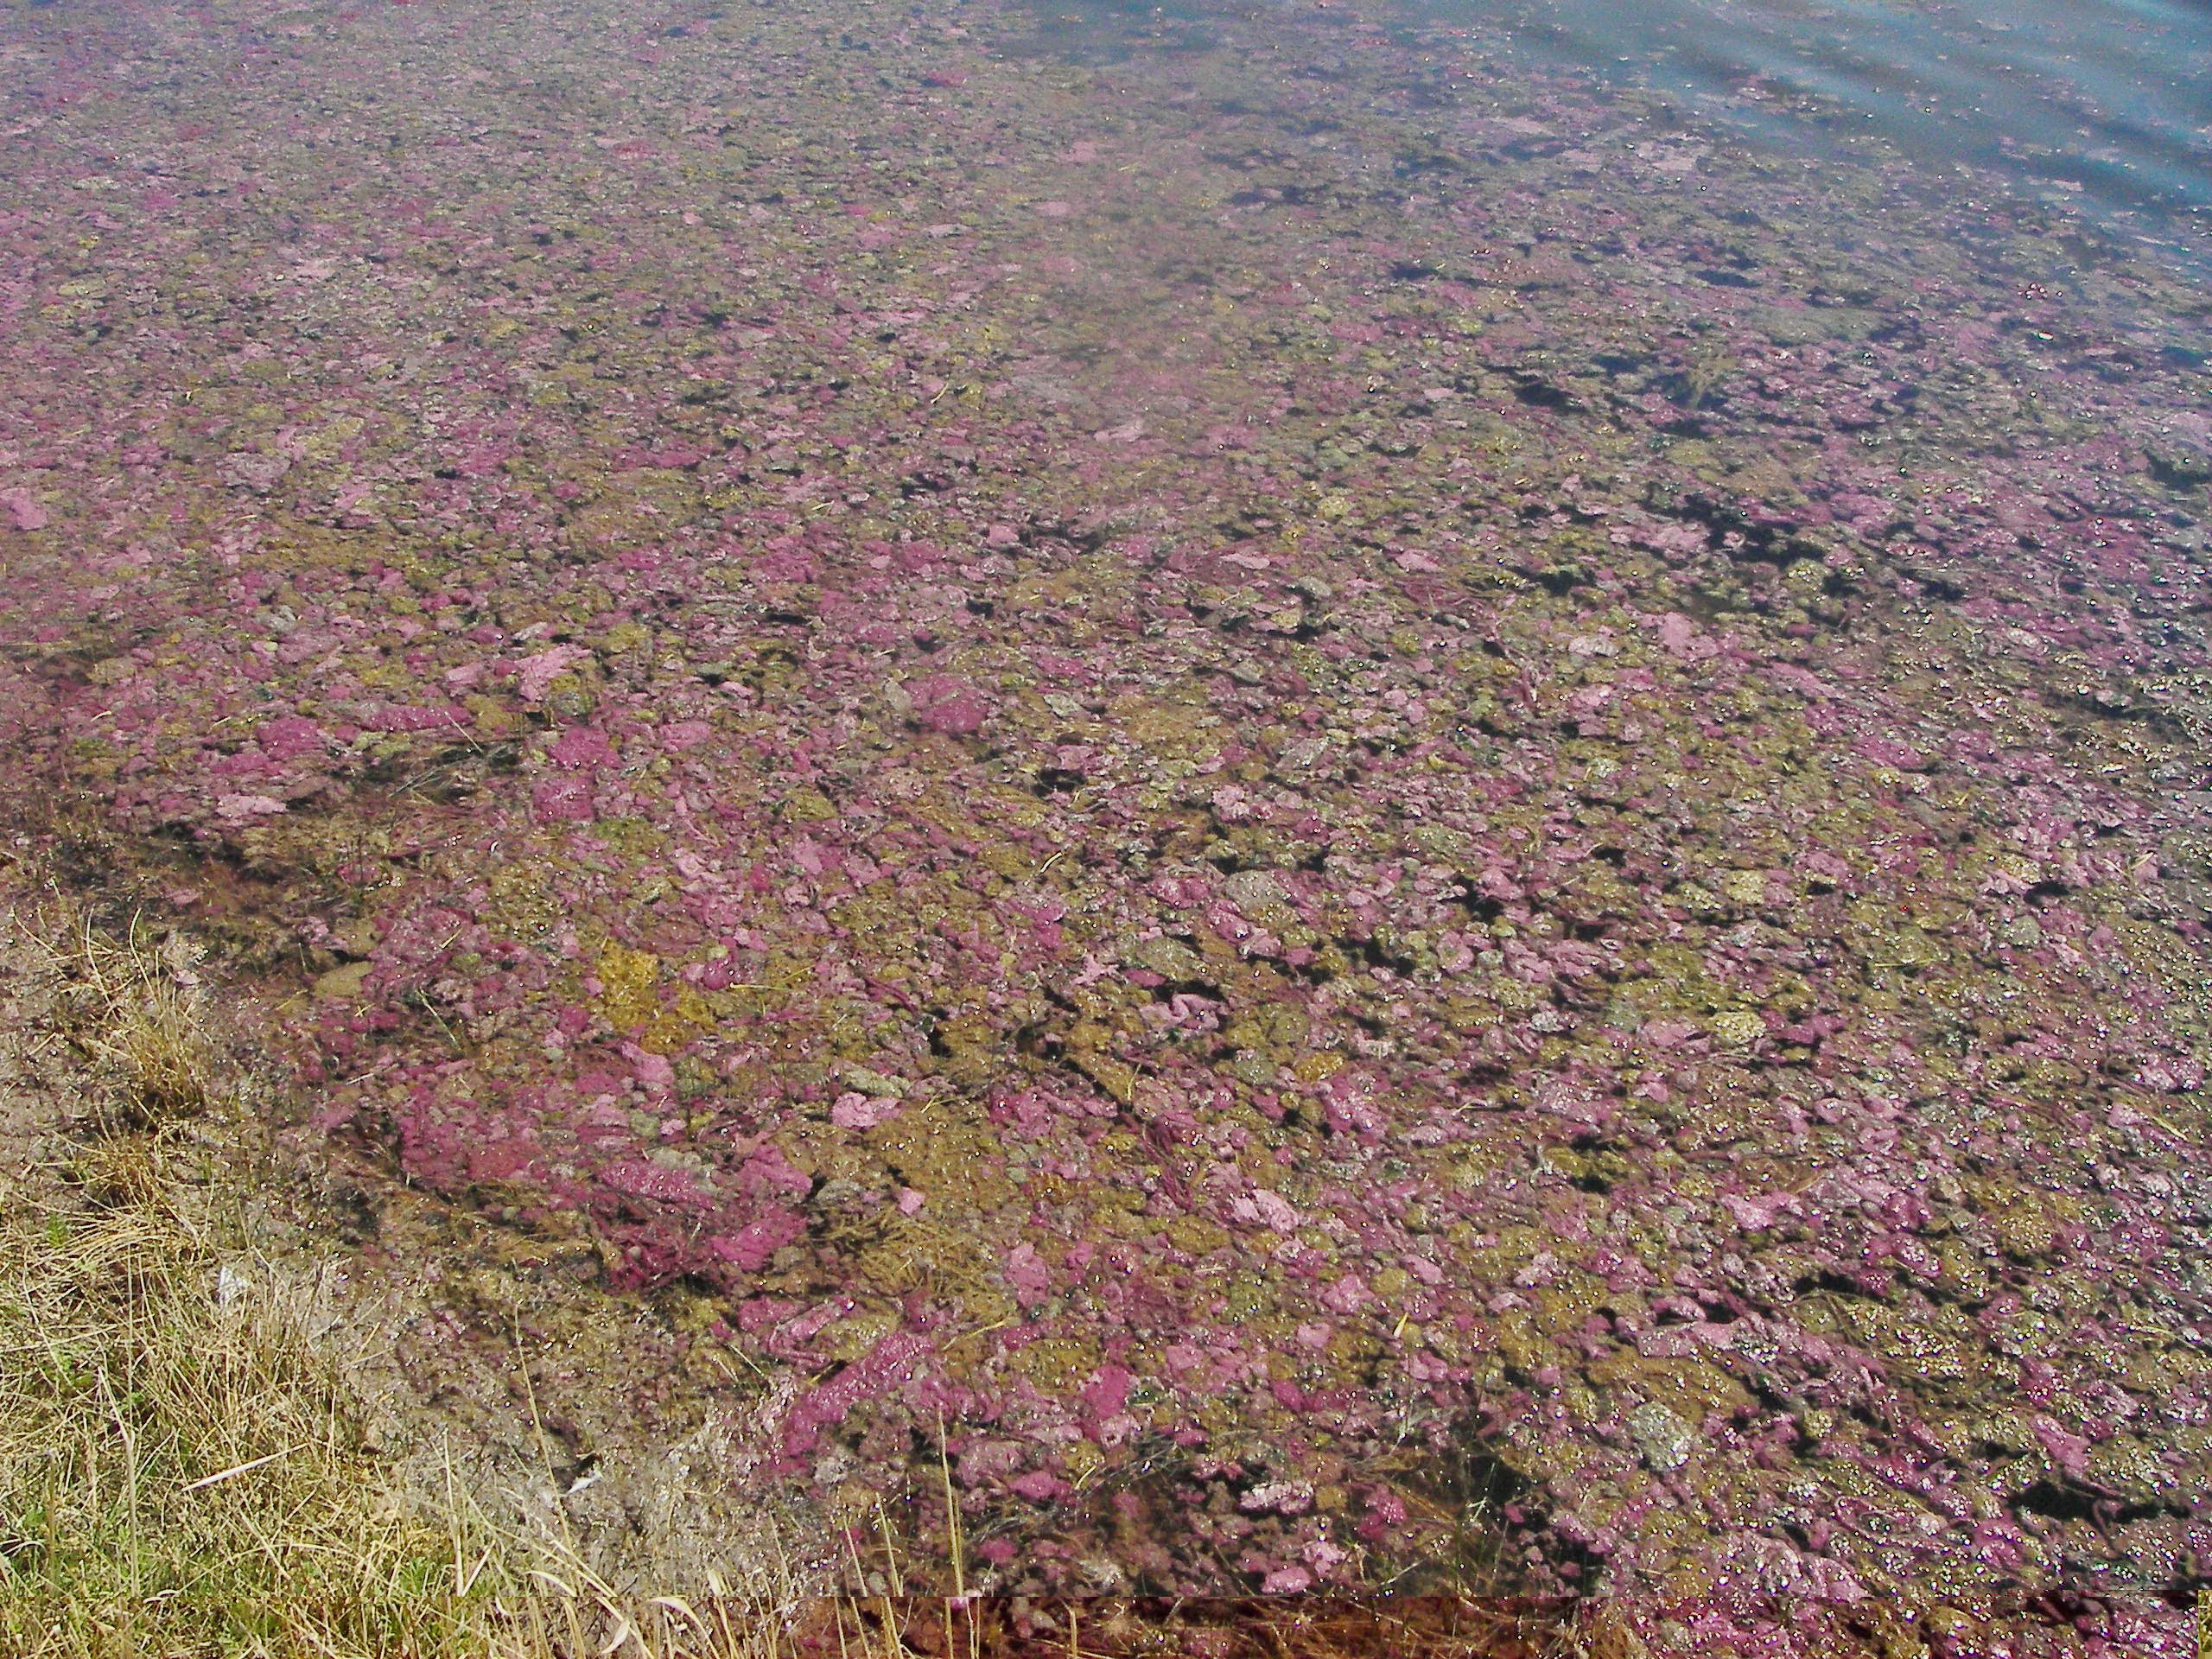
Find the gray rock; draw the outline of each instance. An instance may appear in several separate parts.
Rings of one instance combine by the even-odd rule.
[[[1277,873],[1266,869],[1239,870],[1228,876],[1224,882],[1224,890],[1231,901],[1248,914],[1259,907],[1285,903],[1286,895]]]
[[[1627,1430],[1644,1463],[1656,1472],[1668,1472],[1686,1464],[1695,1440],[1693,1430],[1679,1415],[1663,1404],[1649,1402],[1637,1408],[1627,1417]]]

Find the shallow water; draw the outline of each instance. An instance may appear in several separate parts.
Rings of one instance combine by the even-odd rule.
[[[1788,133],[1790,141],[1815,149],[1834,143],[1838,122],[1883,138],[1923,167],[1969,160],[2019,185],[2072,188],[2104,212],[2153,226],[2175,214],[2196,224],[2212,206],[2212,9],[2177,0],[2012,0],[1995,6],[1888,0],[1791,4],[1682,0],[1628,7],[1590,0],[1534,0],[1533,3],[1465,6],[1465,16],[1563,68],[1626,78],[1680,94],[1716,118],[1778,136],[1784,127],[1744,93],[1765,89],[1817,95],[1830,109],[1827,123]]]
[[[210,940],[265,1011],[297,1156],[365,1160],[504,1227],[589,1230],[612,1293],[689,1297],[669,1338],[726,1352],[765,1428],[761,1493],[847,1516],[895,1491],[924,1576],[949,1459],[981,1581],[1003,1590],[1208,1592],[1479,1583],[1664,1593],[1703,1610],[1655,1651],[1832,1652],[1873,1602],[2016,1619],[2033,1589],[2088,1584],[2120,1649],[2175,1653],[2211,1546],[2203,1236],[2212,858],[2212,462],[2196,25],[2145,10],[2156,38],[2028,10],[2010,33],[1941,10],[1649,11],[1626,40],[1587,13],[1356,13],[1334,5],[1069,11],[1005,4],[627,5],[40,7],[1,13],[0,790],[88,886]],[[673,1421],[699,1403],[652,1373],[621,1383]]]
[[[1430,3],[1364,8],[1361,16],[1473,43],[1487,60],[1661,91],[1686,111],[1741,138],[1837,163],[1870,139],[1921,171],[2080,205],[2112,229],[2202,258],[2212,214],[2212,9],[2177,0],[2017,0],[1991,7],[1928,0],[1788,4],[1725,0],[1431,0]],[[1189,49],[1205,39],[1205,21],[1238,10],[1192,3],[1148,8],[1132,0],[1073,0],[1040,5],[1038,38],[1078,59],[1122,59],[1141,49]]]

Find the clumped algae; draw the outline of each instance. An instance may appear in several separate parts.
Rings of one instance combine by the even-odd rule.
[[[1286,1590],[1390,1585],[1478,1551],[1502,1585],[1635,1592],[1669,1651],[1829,1651],[1894,1601],[1932,1651],[2174,1651],[2211,1547],[2204,1320],[2208,652],[2202,283],[2023,200],[1942,192],[1879,153],[1819,173],[1705,139],[1647,97],[1501,70],[1451,35],[1316,12],[1224,18],[1135,70],[993,49],[1030,30],[1015,12],[559,4],[478,14],[429,8],[7,15],[10,79],[39,114],[4,137],[10,446],[0,453],[0,724],[12,810],[29,824],[59,800],[83,872],[205,931],[265,994],[296,1088],[294,1141],[383,1135],[410,1181],[588,1227],[616,1286],[690,1285],[743,1375],[791,1383],[763,1485],[895,1485],[944,1453],[987,1589]],[[936,1497],[912,1505],[916,1536],[950,1540]]]

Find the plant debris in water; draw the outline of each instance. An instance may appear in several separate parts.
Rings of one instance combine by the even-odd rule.
[[[995,1593],[1232,1595],[1406,1587],[1637,1592],[1670,1652],[1828,1652],[1886,1602],[1980,1653],[2177,1653],[2212,1545],[2204,1265],[2209,853],[2206,289],[2053,209],[1919,175],[1877,147],[1821,168],[1713,141],[1648,94],[1503,68],[1442,29],[1386,29],[1338,7],[1129,21],[1128,57],[1058,57],[1005,6],[256,4],[10,10],[0,188],[0,733],[18,815],[66,809],[85,871],[196,927],[258,976],[298,1089],[292,1140],[387,1147],[403,1176],[518,1226],[587,1224],[615,1287],[697,1287],[697,1329],[781,1405],[763,1474],[850,1510],[911,1482],[918,1582],[949,1567],[952,1496],[969,1586]]]

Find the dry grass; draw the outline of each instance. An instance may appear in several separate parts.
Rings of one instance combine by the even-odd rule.
[[[218,1065],[207,1031],[207,992],[197,971],[198,958],[181,933],[156,941],[146,937],[134,920],[129,937],[118,941],[99,932],[88,917],[50,908],[29,933],[14,937],[40,968],[38,988],[52,1003],[49,1027],[84,1062],[94,1087],[79,1103],[92,1109],[99,1127],[112,1130],[146,1129],[200,1113],[211,1104]]]
[[[456,1582],[448,1540],[386,1499],[321,1347],[312,1292],[239,1268],[172,1204],[160,1154],[137,1147],[87,1159],[74,1173],[92,1184],[89,1203],[52,1208],[11,1203],[0,1225],[0,1645],[13,1652],[86,1656],[156,1653],[439,1654],[468,1652],[473,1588]]]
[[[79,1137],[44,1166],[0,1174],[0,1651],[25,1659],[124,1659],[124,1656],[313,1656],[351,1659],[633,1655],[658,1659],[774,1659],[799,1586],[772,1561],[739,1594],[687,1600],[620,1594],[596,1574],[563,1526],[487,1510],[448,1459],[439,1479],[407,1484],[362,1427],[368,1416],[336,1358],[357,1341],[321,1275],[255,1256],[242,1217],[255,1136],[226,1080],[195,964],[181,942],[111,938],[47,913],[10,918],[5,954],[23,976],[13,1036],[18,1047],[43,1046],[38,1080],[66,1087]]]

